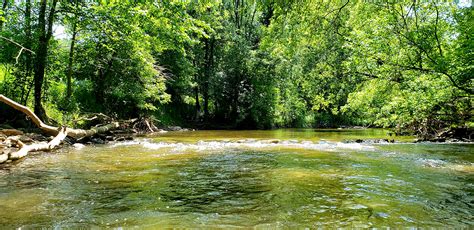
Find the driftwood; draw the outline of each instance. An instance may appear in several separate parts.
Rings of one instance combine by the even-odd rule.
[[[59,134],[59,128],[45,124],[41,119],[27,107],[20,104],[8,98],[1,94],[0,95],[0,101],[21,112],[28,116],[36,126],[42,130],[45,133],[52,136],[55,136]],[[110,130],[115,129],[119,127],[119,122],[113,122],[104,126],[92,128],[88,130],[66,128],[67,136],[77,139],[85,137],[92,136],[96,134],[106,132]]]
[[[92,136],[96,134],[103,133],[120,127],[119,122],[113,122],[109,124],[103,126],[92,128],[88,130],[78,129],[73,129],[65,127],[56,127],[45,124],[38,116],[27,107],[20,104],[0,94],[0,101],[19,111],[23,113],[31,119],[34,124],[46,134],[56,137],[48,143],[37,143],[29,145],[25,145],[23,142],[18,139],[9,138],[6,140],[16,144],[20,148],[19,151],[7,154],[9,159],[14,160],[19,159],[25,156],[30,152],[35,151],[47,151],[53,149],[59,145],[67,136],[77,139]],[[2,154],[0,157],[0,163],[2,163],[8,159],[6,159],[4,159],[6,154]]]
[[[23,144],[20,140],[12,139],[11,141],[16,143],[20,148],[19,151],[15,152],[9,154],[9,159],[14,160],[16,160],[25,157],[29,152],[40,151],[47,151],[51,150],[60,145],[61,142],[66,138],[67,134],[67,129],[66,127],[62,127],[59,131],[58,135],[49,142],[47,143],[37,143],[29,145],[27,145]]]

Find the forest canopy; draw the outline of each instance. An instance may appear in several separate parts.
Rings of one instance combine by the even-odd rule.
[[[86,113],[104,113],[117,118],[152,117],[164,124],[179,124],[198,127],[217,128],[334,127],[345,125],[357,125],[396,128],[397,132],[408,131],[420,134],[433,133],[447,127],[473,127],[472,112],[474,84],[474,13],[472,5],[463,5],[456,2],[420,1],[339,1],[227,0],[205,1],[120,1],[2,0],[0,12],[0,93],[24,105],[32,107],[40,118],[67,124]]]

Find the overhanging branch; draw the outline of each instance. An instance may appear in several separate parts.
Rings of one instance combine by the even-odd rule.
[[[16,64],[18,64],[18,60],[23,51],[25,50],[33,54],[35,54],[35,52],[27,48],[11,39],[5,37],[0,35],[0,39],[1,38],[10,42],[21,48],[16,57],[15,58]]]

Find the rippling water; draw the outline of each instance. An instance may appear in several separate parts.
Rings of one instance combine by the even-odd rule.
[[[319,227],[462,227],[469,228],[474,226],[474,144],[362,144],[341,142],[346,139],[389,138],[384,130],[277,130],[273,131],[215,131],[175,132],[114,144],[90,146],[80,149],[64,149],[59,152],[36,154],[16,164],[0,168],[0,227],[123,227],[156,228],[171,227],[256,228],[261,229]],[[401,137],[399,141],[410,140]]]

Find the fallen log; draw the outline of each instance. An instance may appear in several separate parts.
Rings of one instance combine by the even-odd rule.
[[[0,93],[0,101],[19,111],[23,113],[30,118],[35,125],[45,133],[52,136],[58,136],[60,128],[45,124],[36,114],[27,107],[16,102],[7,97]],[[88,130],[66,128],[67,135],[75,139],[91,136],[111,130],[116,129],[120,126],[118,122],[113,122],[103,126],[92,128]]]
[[[15,139],[11,139],[11,141],[15,143],[20,147],[19,151],[10,153],[9,155],[9,159],[14,160],[16,160],[25,157],[29,152],[40,151],[49,151],[55,148],[60,145],[61,142],[66,138],[67,134],[67,127],[63,127],[58,131],[58,135],[49,142],[47,143],[37,143],[29,145],[25,145],[24,143],[19,140]]]
[[[23,113],[30,118],[33,123],[47,135],[55,136],[50,142],[36,143],[29,145],[24,144],[20,139],[8,138],[5,141],[16,144],[20,148],[18,151],[0,155],[0,164],[8,160],[16,160],[25,157],[29,152],[40,151],[49,151],[57,147],[67,136],[78,139],[91,136],[109,131],[120,127],[119,122],[113,122],[104,126],[96,127],[87,130],[79,129],[73,129],[65,127],[56,127],[45,124],[36,114],[27,107],[16,102],[5,96],[0,93],[0,101]]]

